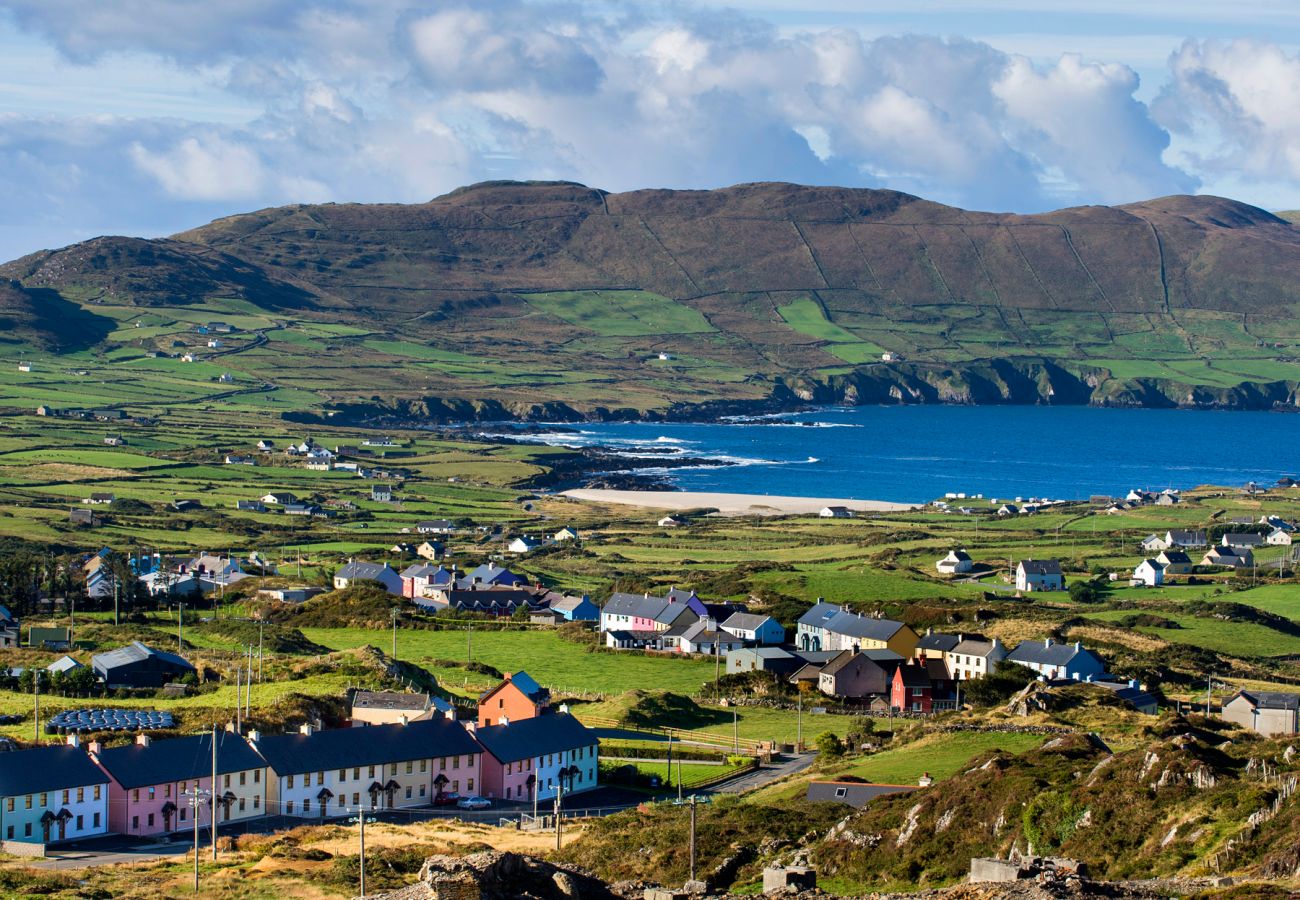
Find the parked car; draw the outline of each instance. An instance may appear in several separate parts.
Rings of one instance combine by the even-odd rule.
[[[490,800],[478,796],[462,797],[456,804],[458,808],[466,810],[480,810],[490,808],[492,804]]]
[[[456,805],[462,798],[460,794],[453,792],[445,792],[436,796],[433,801],[433,806],[447,806]]]

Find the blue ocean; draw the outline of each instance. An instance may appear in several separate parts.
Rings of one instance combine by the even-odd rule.
[[[683,490],[923,502],[955,491],[992,497],[1085,498],[1094,494],[1121,495],[1131,489],[1189,488],[1204,484],[1239,486],[1251,481],[1270,487],[1282,476],[1300,477],[1300,415],[1282,413],[1024,406],[929,406],[867,407],[863,406],[704,424],[609,423],[556,426],[553,431],[519,437],[567,447],[603,446],[640,461],[666,456],[712,459],[732,465],[665,469],[664,477]]]

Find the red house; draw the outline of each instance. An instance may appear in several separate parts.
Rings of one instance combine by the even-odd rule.
[[[542,714],[549,707],[550,693],[523,670],[512,674],[508,673],[500,684],[481,695],[479,699],[477,725],[481,728],[534,718]]]
[[[929,674],[925,665],[912,662],[898,667],[895,671],[891,687],[891,706],[903,711],[929,713],[933,710],[933,687]]]

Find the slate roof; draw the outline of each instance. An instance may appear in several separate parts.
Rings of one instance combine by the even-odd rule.
[[[1224,545],[1236,547],[1252,547],[1261,545],[1264,541],[1264,537],[1258,534],[1252,533],[1228,533],[1223,536]]]
[[[108,782],[108,777],[93,763],[82,749],[65,745],[52,745],[30,749],[0,753],[0,797],[12,797]]]
[[[842,611],[842,606],[825,602],[818,602],[806,612],[797,620],[797,624],[818,628],[823,627],[829,619]]]
[[[933,633],[922,636],[917,646],[917,650],[934,650],[940,652],[952,651],[961,641],[960,636],[941,633]]]
[[[1185,547],[1190,546],[1204,546],[1207,542],[1206,532],[1199,531],[1170,530],[1167,534],[1174,544]]]
[[[1163,558],[1166,566],[1171,565],[1191,565],[1191,558],[1183,551],[1179,550],[1167,550],[1162,553],[1158,559]]]
[[[460,725],[443,718],[433,718],[404,725],[400,724],[326,730],[307,735],[293,734],[263,736],[256,744],[256,749],[278,775],[393,763],[424,758],[479,753],[480,749],[471,735]]]
[[[128,665],[143,661],[151,657],[180,668],[191,670],[195,669],[188,661],[178,655],[150,647],[137,640],[124,647],[92,656],[92,665],[96,670],[105,671],[121,666]]]
[[[736,612],[720,624],[723,629],[734,628],[742,630],[755,630],[762,626],[770,617],[765,615],[741,612]]]
[[[1071,643],[1024,641],[1015,648],[1007,657],[1008,662],[1023,663],[1031,663],[1039,665],[1064,666],[1070,662],[1080,651]]]
[[[887,641],[905,627],[901,622],[885,619],[878,619],[845,611],[841,611],[829,619],[823,627],[828,631],[837,634],[871,640]]]
[[[931,681],[929,673],[925,668],[915,665],[903,665],[898,667],[896,677],[901,677],[903,685],[907,687],[914,687],[927,688],[931,687]]]
[[[98,754],[99,762],[123,788],[129,789],[211,776],[212,768],[212,734],[202,734],[181,738],[153,741],[147,746],[135,744],[106,749]],[[235,773],[264,767],[267,763],[238,735],[222,730],[217,733],[217,774]]]
[[[620,615],[647,619],[666,625],[674,625],[684,612],[692,612],[689,602],[694,595],[688,592],[673,590],[663,597],[647,596],[640,594],[615,593],[605,605],[604,612],[613,615]]]
[[[984,657],[993,651],[993,642],[981,639],[967,638],[958,643],[952,650],[951,653],[977,657]]]
[[[838,651],[822,650],[796,650],[791,651],[792,655],[806,663],[818,666],[823,665],[838,655]]]
[[[500,762],[507,763],[597,744],[597,735],[571,715],[564,713],[551,713],[507,724],[479,728],[476,733],[479,743]]]
[[[1061,575],[1062,573],[1058,560],[1022,560],[1018,565],[1019,568],[1023,568],[1027,574],[1040,576]]]
[[[389,568],[386,564],[353,561],[345,565],[338,570],[335,577],[350,580],[380,580],[385,570]]]
[[[949,554],[943,559],[948,559],[950,558],[960,562],[967,561],[972,561],[972,557],[963,549],[956,549],[949,551]]]
[[[430,700],[428,694],[391,691],[367,691],[359,690],[354,693],[351,705],[353,709],[370,709],[405,710],[422,712],[429,708]]]
[[[481,565],[457,580],[456,585],[457,589],[467,589],[477,582],[484,584],[496,584],[509,587],[519,583],[523,583],[525,579],[506,568],[487,563]]]
[[[1296,710],[1300,708],[1300,695],[1282,692],[1239,691],[1239,695],[1245,698],[1258,708],[1265,709]]]
[[[917,786],[877,784],[851,782],[813,781],[808,784],[805,799],[811,802],[837,802],[846,804],[860,809],[872,800],[881,796],[918,790]]]

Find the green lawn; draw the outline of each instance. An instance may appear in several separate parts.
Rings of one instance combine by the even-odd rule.
[[[946,778],[960,771],[972,757],[993,749],[998,749],[1017,755],[1038,746],[1046,739],[1040,735],[1013,733],[959,733],[935,734],[894,750],[887,750],[869,757],[835,773],[835,777],[854,775],[876,783],[909,785],[916,784],[919,778],[926,773],[936,780]]]
[[[680,335],[713,332],[714,328],[697,310],[663,296],[643,291],[566,291],[521,295],[534,308],[574,325],[608,336]]]
[[[639,653],[586,653],[580,645],[562,640],[551,631],[457,631],[399,631],[398,657],[419,663],[435,660],[453,660],[463,664],[472,641],[473,660],[507,672],[522,669],[557,693],[571,692],[617,694],[636,689],[665,690],[693,694],[714,675],[711,662],[686,658],[649,657]],[[392,635],[386,630],[304,628],[307,638],[332,649],[346,649],[369,644],[388,650]],[[450,683],[445,686],[452,689],[464,686]]]

